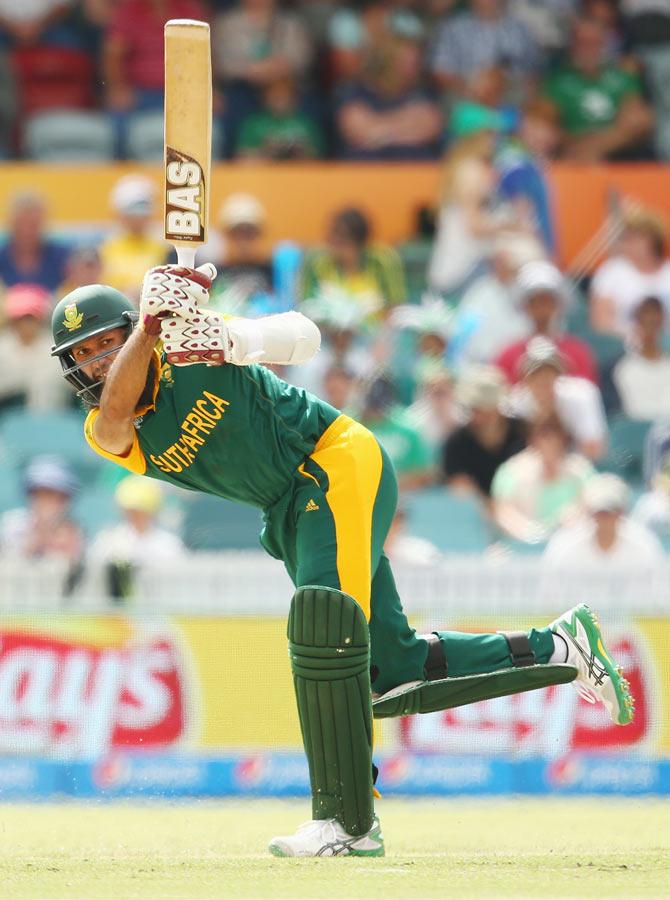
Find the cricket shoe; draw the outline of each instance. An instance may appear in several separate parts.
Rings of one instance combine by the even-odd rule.
[[[300,826],[294,835],[273,838],[269,844],[269,851],[276,857],[327,857],[338,856],[381,857],[385,855],[384,843],[379,820],[375,816],[371,829],[365,834],[358,836],[349,835],[336,819],[314,820],[307,822]]]
[[[630,692],[629,684],[624,676],[622,668],[616,665],[605,647],[597,616],[583,603],[566,612],[549,626],[552,631],[563,638],[567,647],[566,663],[575,667],[579,673],[573,683],[579,695],[592,704],[600,700],[606,707],[613,721],[620,725],[627,725],[632,721],[634,713],[634,700]]]

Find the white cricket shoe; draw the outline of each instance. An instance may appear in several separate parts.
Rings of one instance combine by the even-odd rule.
[[[343,856],[380,857],[385,855],[384,843],[379,820],[375,816],[371,830],[360,836],[351,836],[343,828],[337,820],[333,819],[309,821],[300,826],[294,835],[273,838],[269,844],[269,849],[272,854],[279,857],[320,857]]]
[[[590,703],[603,702],[615,724],[626,725],[632,721],[634,713],[634,700],[621,667],[616,665],[605,647],[597,617],[584,603],[565,613],[550,625],[551,630],[562,637],[567,646],[567,663],[577,668],[578,674],[573,684],[580,695]]]

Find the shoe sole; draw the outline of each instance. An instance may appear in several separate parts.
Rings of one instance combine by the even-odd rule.
[[[602,634],[597,616],[587,605],[583,604],[574,611],[573,615],[578,618],[584,629],[588,639],[591,652],[605,670],[611,681],[619,712],[614,720],[617,724],[624,726],[629,724],[633,721],[635,707],[628,680],[625,677],[622,667],[616,664],[605,647]],[[561,620],[560,625],[571,637],[575,638],[565,620]]]

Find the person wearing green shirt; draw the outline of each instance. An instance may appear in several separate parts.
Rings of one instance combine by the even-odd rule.
[[[586,606],[575,607],[547,627],[526,632],[479,634],[443,631],[420,636],[408,625],[383,547],[397,503],[396,477],[387,454],[369,430],[323,401],[281,380],[263,363],[298,364],[309,360],[319,348],[319,330],[306,316],[291,312],[252,319],[219,317],[205,311],[215,268],[207,263],[195,270],[170,265],[150,270],[144,278],[138,316],[128,298],[108,286],[88,285],[66,295],[55,307],[52,320],[53,354],[60,359],[64,375],[90,407],[84,436],[94,451],[134,473],[259,507],[266,522],[260,539],[267,552],[283,561],[295,585],[288,621],[289,655],[312,792],[312,820],[293,835],[274,837],[269,846],[275,856],[383,856],[385,844],[374,807],[372,751],[373,690],[377,718],[438,709],[572,680],[604,702],[615,721],[626,725],[633,717],[633,703],[626,681],[605,650],[598,624]]]
[[[563,136],[563,155],[567,158],[585,162],[593,162],[605,159],[633,157],[639,152],[650,132],[653,122],[651,112],[642,98],[640,81],[637,74],[606,60],[606,30],[601,22],[585,17],[576,19],[573,29],[568,61],[554,71],[545,81],[543,92],[557,107]]]
[[[324,152],[324,137],[315,121],[298,109],[296,84],[289,76],[271,83],[265,90],[263,97],[263,109],[247,116],[241,123],[235,155],[243,158],[284,160],[291,159],[314,159],[322,156]]]

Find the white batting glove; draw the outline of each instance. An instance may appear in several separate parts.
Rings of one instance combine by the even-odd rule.
[[[194,318],[199,315],[199,308],[208,303],[209,290],[216,275],[216,268],[209,262],[195,269],[190,269],[174,265],[154,267],[147,272],[143,282],[140,300],[140,325],[147,334],[158,335],[161,330],[161,320],[171,316]]]
[[[216,314],[205,315],[201,313],[187,319],[180,316],[169,317],[161,320],[160,334],[166,358],[171,365],[180,366],[198,364],[221,365],[231,361],[232,349],[228,328],[224,319]]]

